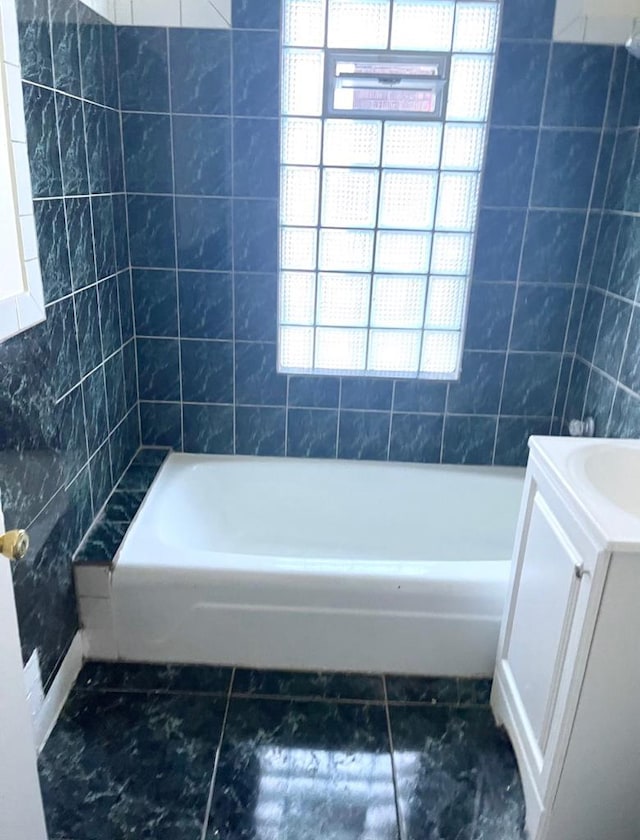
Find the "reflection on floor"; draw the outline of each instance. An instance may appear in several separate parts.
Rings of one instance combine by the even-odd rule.
[[[513,754],[505,737],[496,729],[488,706],[489,682],[332,674],[310,674],[217,668],[139,666],[95,663],[86,665],[41,756],[40,769],[50,840],[369,840],[520,840],[523,836],[523,799]]]

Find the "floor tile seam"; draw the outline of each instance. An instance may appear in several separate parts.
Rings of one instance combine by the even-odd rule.
[[[146,696],[180,696],[211,697],[217,699],[225,699],[228,694],[228,689],[216,691],[202,691],[187,689],[158,689],[107,687],[99,687],[74,686],[74,691],[85,694],[126,694]]]
[[[228,689],[226,695],[226,702],[224,714],[214,760],[208,795],[201,832],[201,840],[206,840],[209,822],[211,817],[215,785],[218,771],[229,711],[233,695],[233,686],[236,670],[235,666],[231,673]]]
[[[353,705],[360,705],[383,706],[385,702],[384,699],[350,698],[345,698],[325,697],[313,695],[289,695],[279,694],[257,693],[233,692],[232,695],[234,699],[249,700],[258,700],[291,702],[310,703],[314,702],[330,704]]]
[[[392,781],[394,797],[394,804],[396,815],[397,836],[399,840],[404,840],[398,789],[394,750],[394,746],[387,689],[386,676],[382,676],[384,698],[385,698],[384,706],[387,729],[387,733],[392,777]]]

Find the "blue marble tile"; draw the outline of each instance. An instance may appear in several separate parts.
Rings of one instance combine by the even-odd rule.
[[[109,445],[114,485],[124,473],[140,445],[139,419],[137,410],[129,410],[124,419],[113,432],[109,439]]]
[[[612,128],[616,128],[619,123],[621,105],[623,96],[628,54],[626,50],[622,46],[615,48],[611,79],[611,84],[605,119],[605,126]]]
[[[462,369],[459,382],[450,384],[447,405],[447,411],[451,413],[468,414],[483,414],[492,415],[498,413],[505,360],[505,353],[483,352],[465,352],[463,358]]]
[[[389,460],[393,461],[427,463],[439,463],[440,459],[443,427],[443,417],[439,415],[425,415],[394,413],[392,419],[389,453]]]
[[[421,840],[426,837],[508,837],[512,840],[525,840],[525,805],[515,757],[506,734],[497,728],[489,708],[462,708],[423,705],[411,707],[390,707],[390,722],[394,753],[399,756],[416,755],[416,763],[396,762],[396,787],[401,836],[407,840]],[[472,835],[469,827],[474,825],[482,828]]]
[[[161,458],[152,460],[147,457],[140,459],[137,454],[133,463],[127,468],[118,485],[118,490],[125,490],[129,491],[142,490],[146,492],[150,487],[163,463],[166,453],[165,451]]]
[[[192,195],[225,196],[231,195],[231,170],[232,164],[231,141],[231,119],[220,117],[181,116],[176,115],[172,118],[173,124],[173,147],[175,174],[175,190],[178,195]],[[276,155],[275,169],[279,159]],[[236,193],[238,189],[236,180]]]
[[[578,338],[580,325],[586,294],[586,287],[577,286],[574,290],[574,296],[570,311],[569,322],[567,326],[567,332],[565,350],[566,353],[570,354],[575,352]]]
[[[608,434],[613,437],[632,438],[636,438],[640,437],[640,400],[637,396],[617,387],[608,430]]]
[[[233,16],[232,21],[234,29],[265,29],[278,30],[280,25],[280,0],[233,0]]]
[[[477,465],[490,465],[492,462],[497,423],[497,417],[457,416],[447,416],[444,429],[443,458],[443,463]]]
[[[637,59],[631,56],[627,56],[627,69],[622,103],[621,105],[619,126],[623,127],[637,127],[640,121],[640,70]]]
[[[474,283],[471,288],[465,340],[465,350],[506,350],[508,342],[515,294],[515,285],[510,283]]]
[[[559,374],[561,358],[559,354],[541,353],[509,353],[504,383],[501,413],[507,415],[548,417],[552,414],[555,392],[555,384]]]
[[[96,268],[93,238],[93,230],[90,199],[85,197],[65,199],[69,240],[69,250],[72,282],[74,290],[80,289],[96,282]]]
[[[143,445],[156,446],[169,446],[177,450],[182,449],[182,409],[180,403],[140,402],[141,439]]]
[[[571,287],[527,284],[523,284],[519,286],[515,304],[513,326],[510,349],[517,350],[563,352],[565,337],[572,299],[573,291]]]
[[[548,86],[543,117],[544,124],[548,126],[566,126],[601,127],[603,122],[607,100],[614,51],[612,47],[583,44],[555,43],[552,47]]]
[[[598,288],[606,290],[609,284],[617,248],[622,217],[606,212],[602,216],[591,270],[590,281],[592,286]]]
[[[145,491],[121,491],[117,490],[111,496],[104,510],[104,520],[114,523],[120,523],[129,524],[137,512],[145,497]],[[99,669],[98,663],[91,663],[83,667],[84,674],[79,676],[75,688],[93,687],[94,680],[90,676]]]
[[[337,408],[339,404],[340,386],[340,378],[325,376],[289,376],[288,405],[297,407],[320,408]]]
[[[224,699],[191,695],[100,692],[76,692],[71,697],[40,758],[40,773],[49,832],[52,837],[124,837],[133,823],[139,835],[165,840],[183,840],[199,834],[208,799],[215,751],[220,736],[224,714]],[[95,772],[96,755],[100,755],[100,773]]]
[[[129,270],[129,244],[126,212],[126,196],[123,194],[116,194],[112,196],[112,205],[114,224],[115,250],[116,266],[118,271]]]
[[[105,381],[107,392],[107,403],[109,427],[112,432],[123,419],[127,411],[126,405],[125,384],[123,361],[122,353],[120,350],[104,362]]]
[[[524,417],[499,417],[494,464],[502,466],[525,466],[528,458],[528,440],[531,435],[549,435],[551,418],[543,419]]]
[[[71,0],[50,0],[50,13],[54,87],[59,90],[79,96],[81,95],[80,59],[79,50],[79,36],[77,14],[77,4]]]
[[[391,415],[387,412],[349,411],[340,412],[338,458],[366,460],[386,460],[387,456],[389,440],[389,427]]]
[[[633,310],[632,304],[606,295],[593,358],[593,363],[605,372],[617,379],[624,346],[624,338],[629,327]]]
[[[591,208],[598,208],[603,207],[605,201],[608,182],[615,144],[616,132],[608,130],[603,132],[600,152],[596,168],[591,204]]]
[[[541,134],[537,157],[532,195],[532,205],[540,207],[586,208],[589,203],[598,153],[600,135],[600,131],[578,131],[543,129]]]
[[[234,190],[237,197],[277,198],[279,190],[279,121],[274,119],[262,119],[244,118],[233,120],[233,130]]]
[[[45,303],[49,303],[71,293],[71,280],[69,258],[69,253],[64,204],[62,199],[34,201],[34,211]]]
[[[170,76],[172,108],[175,113],[190,114],[228,115],[232,114],[231,105],[231,32],[222,30],[169,29],[170,53]]]
[[[166,448],[151,448],[143,447],[140,451],[136,453],[132,466],[150,466],[159,469],[164,463],[169,453]]]
[[[132,266],[162,268],[175,266],[175,235],[173,198],[168,197],[137,195],[129,195],[127,199],[131,256]]]
[[[236,343],[236,390],[235,399],[237,404],[281,406],[286,403],[287,381],[286,375],[277,374],[277,348],[275,344],[255,342],[253,343]]]
[[[53,86],[53,74],[48,0],[16,0],[22,79],[49,86]]]
[[[520,282],[549,282],[573,284],[575,280],[586,221],[586,214],[579,212],[564,212],[549,210],[531,210],[528,217],[520,276]]]
[[[238,274],[234,275],[235,301],[235,339],[243,341],[275,341],[277,336],[278,286],[277,276],[273,274]]]
[[[549,49],[549,43],[521,43],[505,41],[501,44],[497,62],[495,88],[491,120],[493,126],[538,126],[540,122],[546,77]]]
[[[103,358],[99,317],[97,288],[93,286],[80,291],[75,294],[75,305],[78,333],[78,338],[80,362],[80,371],[83,376],[93,370],[102,363]]]
[[[314,409],[290,409],[288,413],[287,436],[287,455],[294,457],[323,458],[335,458],[337,445],[338,415],[338,410]]]
[[[474,273],[474,279],[481,281],[515,281],[517,277],[526,214],[524,210],[504,210],[482,209],[479,214]]]
[[[233,335],[233,299],[232,276],[226,273],[192,272],[182,271],[178,273],[180,330],[182,338],[232,339]]]
[[[173,189],[173,180],[171,150],[171,118],[167,115],[139,113],[124,113],[122,117],[122,127],[126,181],[128,191],[134,193],[171,193]]]
[[[362,409],[384,411],[389,411],[392,405],[393,387],[393,381],[389,379],[375,379],[355,377],[345,377],[342,381],[341,407],[345,409]]]
[[[454,678],[443,678],[404,676],[387,676],[385,679],[386,683],[388,700],[393,703],[419,703],[433,705],[458,705],[458,680]]]
[[[163,665],[105,662],[88,662],[83,667],[79,675],[75,686],[76,690],[158,693],[220,694],[227,695],[233,669],[213,666]]]
[[[107,134],[107,139],[109,150],[109,165],[110,189],[112,193],[123,192],[125,188],[124,161],[123,154],[122,137],[119,112],[112,110],[107,110],[106,114]]]
[[[110,195],[91,196],[91,205],[93,224],[95,257],[96,263],[96,274],[98,281],[105,278],[110,277],[116,273],[115,247],[115,235],[112,200]]]
[[[223,341],[185,340],[180,342],[182,371],[182,399],[186,402],[215,403],[233,404],[234,355],[232,342]]]
[[[640,310],[634,308],[631,320],[629,332],[624,351],[619,378],[621,383],[635,392],[640,394]]]
[[[490,131],[486,159],[481,202],[482,206],[507,207],[526,207],[528,203],[538,137],[538,129],[509,129],[495,128]]]
[[[137,336],[170,337],[178,337],[177,300],[177,280],[175,271],[132,269],[133,302],[135,318],[135,330]]]
[[[184,451],[194,453],[219,454],[234,454],[234,408],[230,406],[204,405],[183,405]]]
[[[100,320],[103,348],[105,358],[117,351],[122,346],[122,337],[121,333],[117,278],[113,276],[99,283],[97,288],[100,311]]]
[[[236,670],[233,683],[233,695],[243,695],[308,699],[378,701],[384,701],[384,688],[381,676],[366,674],[279,670],[241,669]]]
[[[85,418],[81,386],[77,386],[64,397],[60,405],[60,436],[57,443],[64,460],[64,471],[67,481],[72,480],[88,460],[87,441],[85,427]]]
[[[632,204],[633,191],[630,176],[633,169],[633,163],[635,159],[637,136],[635,131],[621,131],[616,134],[616,139],[611,166],[610,174],[605,203],[606,209],[621,210],[635,210]]]
[[[167,30],[162,28],[125,26],[117,29],[117,41],[121,106],[123,110],[169,112],[169,94],[167,44]]]
[[[234,66],[233,87],[234,116],[278,117],[280,108],[279,95],[280,57],[279,34],[275,32],[246,31],[236,30],[233,34],[233,62]]]
[[[274,200],[233,199],[233,253],[235,270],[242,272],[275,272],[277,268],[278,226],[278,203]]]
[[[63,188],[65,196],[78,195],[87,195],[89,188],[83,107],[81,101],[68,96],[56,94],[58,126],[61,155],[61,167]]]
[[[555,6],[554,0],[511,0],[505,6],[503,13],[503,25],[502,34],[503,38],[526,39],[533,38],[550,39],[552,34]]]
[[[117,45],[117,27],[108,24],[102,27],[102,41],[103,57],[105,69],[105,97],[104,101],[107,106],[114,109],[118,109],[120,101],[119,96],[119,83],[118,72],[113,72],[113,68],[118,68]]]
[[[114,558],[126,533],[128,523],[119,523],[108,521],[100,521],[93,526],[87,536],[86,540],[80,548],[74,559],[74,563],[93,565],[109,565]]]
[[[167,339],[137,338],[136,342],[137,347],[139,386],[140,399],[154,401],[180,401],[179,353],[179,344],[177,340]]]
[[[597,210],[589,213],[577,271],[576,280],[576,285],[586,285],[590,279],[593,260],[596,248],[602,214]]]
[[[593,417],[595,424],[595,435],[600,436],[606,436],[608,429],[610,415],[614,400],[616,387],[614,382],[603,375],[596,368],[592,368],[586,395],[584,411],[585,415]]]
[[[48,357],[53,363],[53,369],[50,373],[53,392],[56,398],[60,397],[76,385],[80,378],[78,352],[77,336],[74,313],[73,302],[70,297],[48,306],[47,311],[47,318],[42,327],[41,333],[43,345],[46,349]]]
[[[107,397],[104,371],[104,367],[100,366],[82,382],[82,387],[87,425],[87,433],[89,452],[94,453],[103,443],[106,439],[108,434],[108,418]]]
[[[251,408],[238,406],[235,411],[236,454],[244,455],[277,456],[284,456],[285,450],[286,408]]]
[[[134,407],[138,399],[137,366],[135,341],[131,341],[123,346],[123,359],[125,374],[125,394],[128,410]]]
[[[595,344],[604,305],[604,295],[598,290],[590,288],[587,291],[583,316],[577,344],[577,354],[584,359],[589,361],[592,359],[595,348]]]
[[[564,411],[564,415],[567,422],[573,419],[582,419],[587,386],[589,377],[590,367],[579,359],[575,359],[570,376],[565,406]]]
[[[447,392],[447,383],[415,380],[396,380],[393,406],[395,411],[406,412],[435,413],[439,414],[444,412]]]
[[[110,159],[109,155],[110,151],[108,131],[107,111],[104,107],[86,102],[85,107],[86,137],[87,141],[89,182],[91,193],[107,193],[111,191]]]
[[[609,280],[609,291],[634,301],[637,295],[638,283],[640,276],[640,218],[633,216],[625,216],[620,219],[619,232]]]
[[[231,199],[178,197],[176,202],[177,250],[179,267],[186,269],[213,270],[227,271],[231,269]]]
[[[24,106],[33,198],[62,196],[62,182],[58,135],[55,129],[56,121],[54,92],[27,83],[23,83]]]
[[[134,337],[134,327],[132,297],[131,273],[129,269],[118,274],[117,278],[118,286],[118,295],[120,307],[120,317],[123,344],[129,341]]]
[[[105,64],[105,59],[102,36],[104,27],[103,22],[99,16],[92,11],[79,6],[81,13],[79,23],[79,41],[83,98],[101,104],[105,104],[106,98],[106,78],[107,68]],[[108,68],[110,73],[112,68]]]

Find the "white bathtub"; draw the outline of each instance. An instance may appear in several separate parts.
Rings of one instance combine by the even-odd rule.
[[[240,665],[258,667],[371,671],[460,676],[492,674],[524,474],[524,470],[334,461],[182,455],[168,457],[137,515],[119,551],[111,585],[111,602],[118,657],[129,660]]]

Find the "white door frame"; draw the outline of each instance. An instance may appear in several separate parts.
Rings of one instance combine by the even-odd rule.
[[[17,615],[9,560],[0,555],[0,837],[10,840],[21,838],[25,840],[47,840],[47,834],[37,767],[37,754],[24,679]],[[0,507],[0,533],[4,533],[4,518]]]

